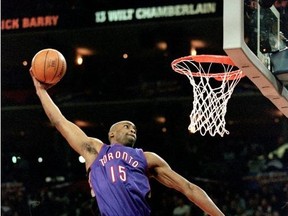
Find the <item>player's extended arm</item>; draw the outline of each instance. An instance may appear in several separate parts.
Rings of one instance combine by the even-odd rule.
[[[52,86],[38,82],[32,75],[33,82],[36,89],[36,92],[42,104],[44,110],[50,121],[57,129],[67,141],[72,148],[81,155],[87,160],[93,160],[97,155],[102,145],[101,141],[97,139],[88,137],[78,126],[73,123],[69,121],[64,117],[59,109],[56,105],[52,100],[47,91],[47,89]]]
[[[196,185],[190,182],[186,179],[171,169],[167,162],[157,155],[153,153],[149,152],[145,152],[145,154],[151,175],[161,183],[169,188],[173,188],[183,194],[191,201],[209,215],[214,216],[222,216],[224,215],[220,210],[203,189]]]

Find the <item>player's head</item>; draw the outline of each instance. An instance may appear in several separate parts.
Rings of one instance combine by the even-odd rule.
[[[135,143],[137,138],[136,131],[136,126],[130,121],[124,120],[115,123],[111,126],[108,134],[108,138],[111,144],[115,144],[115,143],[133,147]]]

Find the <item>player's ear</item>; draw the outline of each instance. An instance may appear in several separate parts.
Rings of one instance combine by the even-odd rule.
[[[111,131],[108,133],[108,137],[110,141],[115,135],[113,131]]]

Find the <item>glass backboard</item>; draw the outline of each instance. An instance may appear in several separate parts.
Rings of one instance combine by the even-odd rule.
[[[272,72],[271,59],[271,55],[285,48],[286,45],[281,37],[280,26],[280,16],[278,10],[272,5],[269,7],[264,7],[259,5],[259,1],[253,0],[224,0],[223,27],[223,48],[227,54],[232,60],[258,88],[264,96],[268,98],[284,115],[288,117],[288,92],[283,82],[276,77]]]

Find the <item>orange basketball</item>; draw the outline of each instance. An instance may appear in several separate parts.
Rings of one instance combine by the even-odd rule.
[[[36,53],[32,60],[32,72],[34,76],[38,81],[49,84],[55,84],[60,81],[65,74],[66,72],[67,66],[66,61],[63,55],[58,51],[54,49],[47,48],[47,49],[40,50],[38,53]]]

